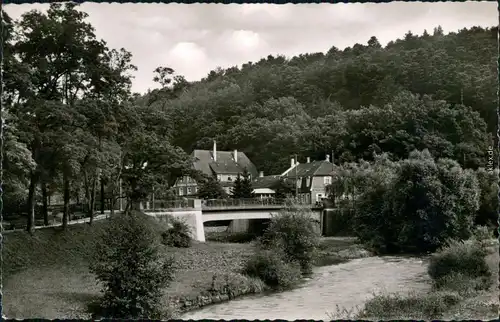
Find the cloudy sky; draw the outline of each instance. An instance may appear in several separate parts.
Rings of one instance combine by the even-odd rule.
[[[442,2],[438,3],[398,2],[375,4],[293,4],[281,5],[263,4],[231,5],[217,4],[142,4],[90,3],[81,4],[80,9],[89,14],[88,21],[95,27],[97,37],[104,39],[110,48],[125,48],[133,54],[133,63],[138,67],[133,84],[133,91],[144,93],[148,88],[156,87],[152,81],[154,69],[159,66],[169,66],[189,80],[198,80],[217,67],[230,67],[250,61],[255,61],[270,54],[282,54],[289,57],[302,53],[325,52],[333,46],[343,49],[356,43],[365,43],[374,34],[382,44],[401,37],[409,30],[416,34],[421,34],[425,28],[430,32],[439,24],[447,32],[478,25],[487,27],[498,25],[497,2]],[[34,9],[45,11],[49,4],[8,4],[3,8],[12,18],[17,19],[25,12]]]

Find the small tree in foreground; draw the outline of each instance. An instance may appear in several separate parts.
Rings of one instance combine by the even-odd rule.
[[[158,252],[159,234],[154,228],[155,222],[138,212],[131,211],[131,213],[118,215],[111,218],[109,225],[98,239],[93,260],[90,265],[91,272],[95,273],[98,280],[103,284],[103,296],[100,303],[99,315],[109,318],[122,318],[131,319],[138,318],[159,319],[164,318],[161,303],[162,291],[173,278],[172,271],[173,260],[169,258],[162,258]]]

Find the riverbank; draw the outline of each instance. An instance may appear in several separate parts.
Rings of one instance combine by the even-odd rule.
[[[3,255],[4,284],[3,311],[10,318],[39,318],[54,319],[63,317],[68,318],[91,319],[87,305],[100,296],[100,287],[87,267],[95,238],[102,230],[105,222],[95,222],[91,228],[88,224],[70,226],[66,232],[56,228],[49,228],[38,231],[32,236],[24,232],[15,232],[4,236]],[[253,252],[255,248],[253,243],[234,244],[207,242],[208,243],[194,243],[191,248],[177,249],[162,246],[162,253],[166,256],[174,256],[176,260],[174,280],[165,292],[165,301],[178,313],[242,296],[264,292],[265,288],[260,281],[239,274],[243,264]],[[365,256],[369,254],[362,251],[354,238],[324,238],[320,249],[322,262],[317,265],[324,265],[341,262],[357,256]]]
[[[484,260],[492,274],[489,278],[491,283],[490,287],[486,289],[475,289],[476,282],[469,278],[459,278],[455,276],[443,286],[438,288],[432,287],[425,293],[401,292],[396,293],[384,292],[377,294],[367,302],[363,309],[353,310],[350,319],[374,320],[461,320],[492,320],[497,318],[500,306],[498,294],[498,268],[499,264],[498,241],[494,239],[488,249],[488,254]],[[429,281],[430,286],[433,281]]]

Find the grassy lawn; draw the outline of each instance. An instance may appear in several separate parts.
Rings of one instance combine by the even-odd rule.
[[[4,312],[8,318],[74,318],[91,319],[90,315],[87,311],[87,305],[99,296],[100,288],[94,277],[87,269],[88,262],[96,235],[102,231],[106,221],[94,223],[92,227],[86,224],[70,226],[66,232],[58,228],[51,228],[38,231],[32,236],[25,232],[15,232],[4,235],[3,260],[4,279],[3,284],[4,300],[3,304]],[[211,288],[213,275],[222,278],[226,274],[237,273],[247,258],[252,255],[255,248],[253,243],[219,243],[215,242],[199,243],[195,242],[191,248],[181,249],[162,247],[162,253],[166,256],[174,256],[176,260],[176,271],[174,280],[166,291],[165,301],[171,303],[182,297],[195,297]],[[322,240],[320,252],[322,258],[335,258],[335,260],[318,260],[317,265],[330,265],[356,255],[359,247],[353,238],[327,238]]]

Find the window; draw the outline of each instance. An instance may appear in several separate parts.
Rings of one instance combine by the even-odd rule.
[[[189,196],[192,192],[192,189],[193,188],[189,187],[187,189],[187,193]]]
[[[306,180],[306,187],[309,187],[310,185],[310,177],[307,177]]]
[[[217,180],[220,181],[222,180],[222,176],[220,175],[221,174],[217,175]]]
[[[183,188],[179,188],[179,196],[182,196],[183,194]]]
[[[325,176],[324,179],[324,184],[327,185],[331,184],[332,182],[331,180],[332,178],[328,176]]]
[[[227,179],[227,181],[232,181],[232,177],[230,176],[228,176]]]

